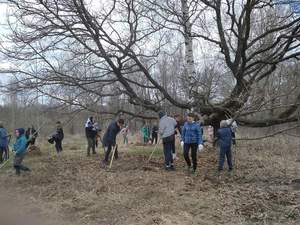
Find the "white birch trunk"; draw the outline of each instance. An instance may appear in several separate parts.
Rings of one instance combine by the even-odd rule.
[[[194,78],[196,74],[194,58],[193,47],[193,39],[191,36],[192,24],[190,23],[189,14],[189,10],[187,2],[187,0],[181,0],[183,19],[184,36],[185,46],[185,66],[187,82],[189,90],[194,82],[193,76]],[[192,98],[191,93],[191,89],[189,92],[189,97]]]

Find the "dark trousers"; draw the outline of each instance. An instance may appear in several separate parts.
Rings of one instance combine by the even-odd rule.
[[[95,150],[96,144],[96,139],[91,137],[87,137],[88,146],[87,147],[87,154],[90,155],[90,150],[92,149],[93,154],[97,153],[96,152]]]
[[[62,145],[62,141],[60,140],[56,140],[55,142],[55,146],[57,153],[61,152],[63,150]]]
[[[158,138],[158,137],[157,133],[152,133],[152,145],[153,143],[157,144]]]
[[[152,145],[153,143],[157,144],[157,133],[152,133]]]
[[[172,149],[172,142],[165,142],[167,143],[163,143],[164,154],[165,160],[165,166],[167,167],[171,167],[169,166],[173,165]]]
[[[225,156],[226,156],[228,165],[228,169],[231,170],[232,170],[233,167],[232,162],[232,155],[231,146],[226,146],[228,147],[221,146],[220,148],[219,161],[219,165],[218,169],[219,171],[223,170],[223,168],[225,160]]]
[[[144,143],[147,143],[148,141],[148,137],[146,136],[143,137]]]
[[[175,154],[176,152],[175,143],[176,139],[174,137],[174,140],[172,142],[172,153]]]
[[[191,161],[189,156],[189,152],[191,148],[191,156],[193,164],[193,170],[196,170],[197,166],[197,152],[198,144],[196,143],[186,144],[185,142],[184,146],[184,150],[183,154],[186,162],[189,167],[191,167]]]
[[[232,144],[235,145],[236,143],[236,139],[235,141],[236,135],[235,137],[235,132],[232,132]]]
[[[108,162],[110,153],[112,149],[113,147],[114,149],[114,145],[108,144],[110,145],[103,147],[106,149],[105,153],[105,157],[104,161],[107,162]],[[116,146],[115,153],[114,155],[115,159],[118,159],[118,146]]]
[[[15,156],[14,163],[14,167],[16,171],[16,174],[19,175],[20,175],[21,171],[29,171],[31,170],[27,167],[23,165],[22,164],[23,158],[24,160],[24,155],[20,156]]]
[[[8,147],[0,147],[0,163],[4,162],[3,161],[3,160],[7,160],[8,158]]]

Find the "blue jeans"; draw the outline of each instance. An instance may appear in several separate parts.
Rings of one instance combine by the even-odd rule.
[[[226,156],[228,165],[228,169],[231,170],[233,169],[232,160],[232,155],[231,146],[220,146],[219,164],[218,170],[220,171],[224,169],[223,168],[225,160],[225,156]]]
[[[163,143],[164,153],[165,161],[165,165],[166,167],[170,167],[173,163],[172,152],[173,146],[172,142],[165,142],[167,143]]]

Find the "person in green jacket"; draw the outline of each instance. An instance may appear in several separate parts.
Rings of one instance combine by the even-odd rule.
[[[21,170],[26,171],[30,171],[30,169],[22,164],[22,162],[25,156],[27,149],[27,140],[25,136],[25,130],[22,128],[20,128],[15,130],[16,140],[15,144],[13,146],[13,151],[15,156],[14,161],[14,167],[16,171],[16,175],[20,175],[21,171]]]
[[[146,125],[145,123],[141,129],[142,134],[143,138],[144,145],[145,144],[147,144],[149,137],[148,130]]]

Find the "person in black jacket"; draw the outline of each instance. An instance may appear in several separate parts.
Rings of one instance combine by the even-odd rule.
[[[109,156],[112,149],[113,148],[116,146],[116,137],[124,125],[124,120],[122,119],[117,120],[119,121],[113,121],[108,127],[102,139],[105,152],[105,157],[103,161],[103,164],[106,165],[108,164]],[[116,148],[115,153],[115,157],[117,160],[118,156],[118,152]]]
[[[151,141],[153,145],[153,143],[157,144],[158,138],[158,126],[155,124],[152,128],[152,133],[151,137],[152,135],[152,140]]]
[[[93,117],[89,117],[85,125],[85,131],[88,145],[87,146],[87,156],[90,156],[90,149],[92,149],[92,153],[95,154],[96,154],[95,148],[96,146],[96,138],[97,132],[94,126],[94,124]]]
[[[32,127],[27,129],[25,132],[25,136],[28,141],[27,142],[27,147],[30,146],[31,146],[35,145],[36,139],[38,135],[38,133],[35,129],[33,125],[32,126]]]
[[[182,116],[179,114],[175,114],[174,118],[175,118],[177,125],[176,123],[175,130],[175,136],[177,136],[181,137],[181,134],[183,125]],[[175,137],[172,143],[172,156],[173,160],[177,159],[176,152],[176,146],[175,144],[176,140]]]
[[[55,142],[55,146],[57,153],[58,153],[62,152],[63,148],[62,147],[62,141],[64,138],[64,134],[61,123],[60,121],[57,121],[56,124],[57,129],[55,135],[54,133],[53,138]]]

